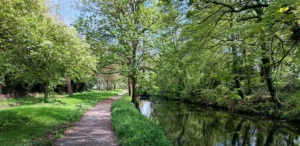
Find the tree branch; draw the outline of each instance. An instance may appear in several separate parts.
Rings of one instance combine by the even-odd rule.
[[[274,64],[272,65],[277,65],[281,63],[282,63],[282,62],[290,53],[297,45],[299,43],[297,42],[295,43],[294,43],[292,47],[287,51],[281,59]]]
[[[218,2],[215,0],[213,1],[207,1],[207,3],[211,3],[216,5],[220,5],[229,9],[230,9],[231,12],[237,13],[251,9],[260,8],[267,7],[270,5],[266,4],[263,4],[259,3],[261,4],[251,5],[246,5],[238,9],[236,8],[232,5],[226,4],[227,3]]]
[[[157,70],[147,67],[143,66],[139,68],[142,69],[146,69],[151,71],[155,73],[157,73]]]
[[[204,22],[209,19],[209,18],[213,16],[219,12],[220,12],[222,8],[225,8],[223,7],[220,8],[215,12],[210,15],[200,22],[197,24],[200,24]]]
[[[237,22],[244,21],[252,19],[258,19],[262,17],[256,16],[252,16],[250,17],[242,18],[238,20],[237,21]]]
[[[119,71],[116,71],[112,72],[102,72],[99,74],[116,74],[121,72]]]

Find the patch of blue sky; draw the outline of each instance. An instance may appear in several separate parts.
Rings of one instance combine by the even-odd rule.
[[[71,25],[78,17],[80,13],[80,11],[78,7],[81,2],[81,0],[48,0],[48,4],[50,8],[52,15],[56,16],[58,18],[63,21],[66,25],[71,26]]]

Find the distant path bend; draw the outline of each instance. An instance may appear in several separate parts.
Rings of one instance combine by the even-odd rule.
[[[80,121],[76,123],[74,127],[73,127],[68,131],[66,133],[63,138],[60,139],[53,145],[58,146],[117,146],[117,139],[112,129],[111,122],[111,106],[113,102],[123,96],[126,92],[125,90],[122,94],[104,100],[99,103],[93,108],[86,112]]]

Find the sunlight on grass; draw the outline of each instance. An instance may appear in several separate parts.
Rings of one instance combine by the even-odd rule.
[[[51,98],[49,103],[43,103],[41,98],[27,97],[23,99],[9,99],[5,101],[1,101],[1,104],[7,103],[12,104],[20,103],[20,105],[12,107],[0,109],[0,146],[25,145],[52,145],[55,140],[59,138],[63,134],[64,130],[75,122],[79,120],[86,111],[95,105],[102,100],[107,98],[118,94],[122,92],[122,90],[118,90],[116,91],[108,91],[110,92],[102,91],[104,92],[94,91],[81,93],[77,93],[72,97],[65,96],[63,97]]]

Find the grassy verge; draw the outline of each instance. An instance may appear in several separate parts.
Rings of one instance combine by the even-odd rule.
[[[0,104],[8,104],[6,103],[17,105],[12,107],[4,108],[0,109],[0,146],[37,145],[51,145],[59,138],[63,135],[65,130],[79,120],[86,111],[95,105],[102,100],[118,94],[122,92],[121,90],[116,90],[118,91],[102,92],[94,91],[90,92],[78,93],[71,97],[66,96],[62,97],[50,98],[50,103],[43,103],[41,98],[29,97],[17,99],[11,99],[8,101],[0,101]]]
[[[140,114],[135,108],[133,104],[130,101],[130,97],[126,96],[125,96],[113,103],[112,108],[112,123],[113,127],[116,132],[118,138],[118,142],[120,146],[167,146],[171,145],[169,141],[166,138],[163,132],[163,129],[154,122]]]

